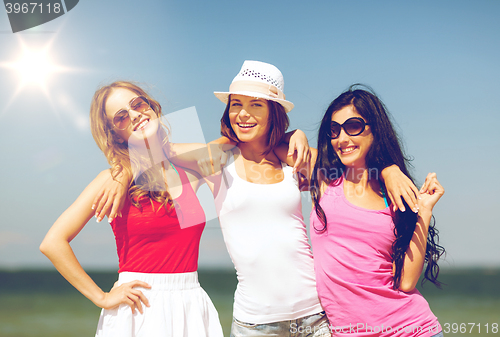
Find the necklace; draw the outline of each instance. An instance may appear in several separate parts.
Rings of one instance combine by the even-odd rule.
[[[167,185],[168,187],[166,176],[166,171],[164,166],[164,162],[161,163],[162,167],[162,172],[164,180],[164,182],[167,188],[168,188]],[[178,176],[180,176],[177,170],[174,165],[170,162],[169,163],[170,165],[174,170]]]
[[[170,165],[174,170],[177,174],[178,176],[179,174],[177,170],[174,165],[170,162],[169,163]]]
[[[170,162],[169,163],[170,165],[174,170],[177,174],[178,176],[179,174],[177,170],[174,165]],[[162,166],[163,170],[164,178],[166,178],[165,175],[165,171],[164,162],[162,162]]]

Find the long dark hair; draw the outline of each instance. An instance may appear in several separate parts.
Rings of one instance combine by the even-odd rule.
[[[335,99],[328,108],[321,122],[318,137],[318,155],[311,179],[311,194],[314,204],[316,214],[323,225],[321,229],[313,228],[319,232],[324,232],[327,227],[327,221],[325,213],[319,203],[321,196],[320,188],[323,182],[328,185],[340,177],[345,170],[344,166],[331,145],[331,140],[329,136],[332,114],[351,104],[370,126],[373,137],[373,143],[366,156],[366,166],[376,172],[380,172],[385,168],[393,164],[397,165],[404,174],[414,181],[408,169],[411,165],[402,148],[401,142],[395,131],[385,106],[369,87],[355,84]],[[406,251],[414,233],[418,215],[410,211],[404,212],[397,210],[393,215],[395,226],[394,231],[395,239],[392,245],[392,257],[395,267],[393,288],[399,289]],[[426,267],[422,284],[427,280],[440,287],[440,283],[437,279],[439,272],[438,259],[445,251],[443,247],[438,244],[439,240],[438,234],[433,217],[428,229],[427,246],[425,256]],[[406,203],[406,209],[410,209]]]

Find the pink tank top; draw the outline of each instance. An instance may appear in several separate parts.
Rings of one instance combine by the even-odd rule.
[[[317,288],[321,303],[326,312],[334,336],[433,336],[442,330],[437,319],[431,311],[427,302],[417,289],[407,293],[393,289],[392,264],[392,244],[394,240],[394,224],[390,209],[378,210],[365,209],[351,204],[344,196],[342,177],[329,186],[319,202],[327,217],[327,229],[323,232],[318,231],[324,227],[313,209],[310,219],[310,233],[313,250]]]
[[[149,198],[141,201],[142,210],[132,205],[128,197],[122,211],[122,217],[118,217],[112,221],[111,225],[115,236],[119,261],[119,272],[166,273],[180,273],[197,271],[198,262],[199,244],[205,224],[205,215],[186,174],[181,168],[177,168],[183,187],[181,195],[175,201],[177,206],[168,211],[159,203],[154,201],[152,206]]]

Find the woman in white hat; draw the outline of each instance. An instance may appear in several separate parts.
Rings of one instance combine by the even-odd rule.
[[[202,180],[194,173],[172,165],[167,158],[163,149],[168,140],[167,133],[160,120],[162,106],[136,85],[129,82],[115,82],[97,90],[92,101],[90,114],[92,135],[114,170],[105,170],[91,182],[78,198],[55,222],[39,248],[53,263],[59,272],[77,289],[99,307],[103,308],[95,336],[146,337],[222,337],[223,333],[216,310],[208,296],[200,286],[197,277],[199,241],[205,225],[205,215],[195,193]],[[71,248],[70,243],[83,228],[94,214],[91,206],[97,192],[105,182],[122,170],[126,172],[142,172],[129,187],[124,195],[128,197],[122,210],[123,216],[110,221],[115,236],[119,262],[119,277],[113,288],[108,292],[103,291],[82,268]],[[158,164],[151,167],[151,157],[156,158]]]
[[[215,201],[226,246],[237,271],[238,283],[235,295],[231,336],[291,336],[299,332],[304,336],[330,336],[328,322],[319,301],[315,284],[313,259],[301,210],[301,199],[297,177],[287,165],[272,151],[281,143],[289,123],[287,113],[295,106],[284,98],[283,87],[284,83],[282,73],[273,65],[255,61],[245,61],[242,68],[231,84],[229,92],[215,92],[216,96],[227,105],[221,120],[221,134],[237,143],[223,171],[224,178],[215,192]]]

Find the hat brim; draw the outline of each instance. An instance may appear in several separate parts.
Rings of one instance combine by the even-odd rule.
[[[220,100],[224,103],[227,104],[229,95],[233,94],[238,95],[242,95],[252,97],[262,98],[267,100],[271,100],[276,102],[280,104],[284,107],[286,113],[290,112],[294,107],[294,103],[281,99],[272,97],[272,96],[267,95],[255,92],[245,91],[237,91],[235,92],[214,92],[214,95]]]

